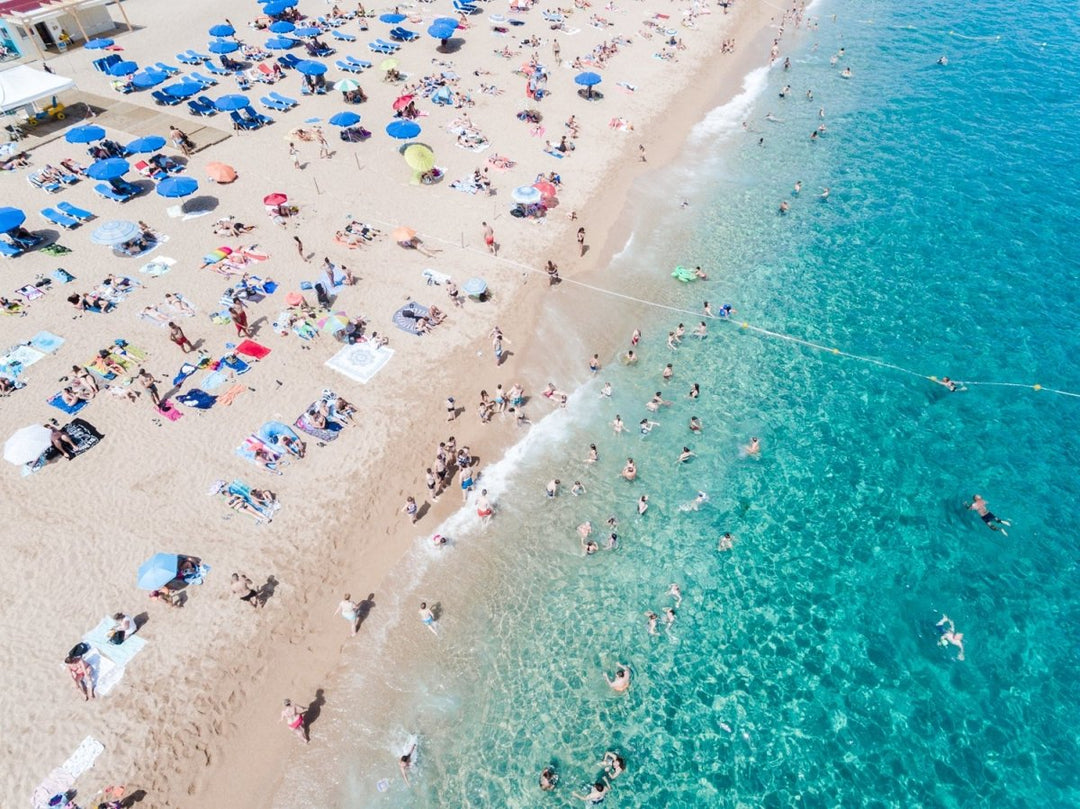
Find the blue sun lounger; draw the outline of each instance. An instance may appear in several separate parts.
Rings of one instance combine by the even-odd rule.
[[[190,50],[176,54],[177,60],[186,65],[200,65],[206,60]]]
[[[181,99],[167,94],[161,91],[152,91],[151,95],[158,104],[166,106],[173,106],[180,103]]]
[[[206,103],[203,99],[188,100],[189,110],[194,114],[201,116],[213,116],[217,111],[215,106]]]
[[[241,129],[250,130],[259,128],[260,124],[258,121],[243,117],[237,110],[230,111],[230,117],[234,124],[234,129]]]
[[[68,215],[82,221],[88,221],[94,218],[94,214],[65,201],[60,201],[55,205],[59,210]]]
[[[411,42],[418,38],[418,34],[409,30],[399,26],[390,30],[389,34],[394,41]]]
[[[290,107],[296,106],[299,103],[295,100],[284,96],[272,90],[269,94],[269,97]]]
[[[195,70],[190,75],[190,79],[206,87],[214,86],[218,83],[217,80],[212,78],[203,76]]]
[[[368,47],[372,52],[387,55],[396,53],[397,47],[381,44],[377,41],[369,43]]]
[[[344,60],[363,69],[367,69],[372,67],[372,62],[365,60],[359,59],[350,55],[344,57]]]
[[[396,43],[383,40],[380,38],[378,38],[374,41],[381,46],[392,49],[393,52],[396,52],[400,47],[400,45]]]
[[[287,111],[292,108],[283,102],[264,96],[259,99],[261,104],[268,109],[281,112]]]
[[[122,204],[132,198],[135,194],[129,191],[119,192],[107,183],[98,183],[94,189],[95,193],[102,197]]]
[[[41,210],[41,214],[47,221],[65,228],[66,229],[71,229],[79,226],[80,220],[62,213],[52,208],[46,208]]]
[[[169,65],[159,61],[154,64],[160,70],[170,75],[176,75],[181,71],[177,68]]]
[[[354,35],[343,33],[336,30],[332,30],[332,35],[335,39],[348,42],[356,42],[356,36]]]
[[[0,255],[7,257],[16,257],[22,254],[23,250],[7,241],[0,239]]]
[[[341,60],[336,60],[335,65],[343,71],[356,74],[359,74],[363,72],[364,68],[354,63]]]
[[[223,67],[217,65],[212,62],[206,62],[203,67],[216,76],[229,76],[233,74],[233,72]]]

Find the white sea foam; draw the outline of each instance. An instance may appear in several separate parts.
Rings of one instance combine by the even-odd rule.
[[[718,137],[728,136],[741,130],[741,123],[745,120],[753,105],[766,88],[770,66],[762,66],[751,71],[744,77],[741,91],[729,101],[713,109],[691,131],[687,145],[697,145],[707,138],[714,140]]]

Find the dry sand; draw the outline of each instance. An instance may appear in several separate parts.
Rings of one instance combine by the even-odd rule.
[[[198,142],[225,139],[191,157],[188,171],[218,203],[213,215],[184,220],[167,215],[173,202],[148,193],[121,207],[95,197],[88,179],[58,196],[107,218],[143,219],[169,239],[150,256],[177,259],[169,274],[155,278],[137,273],[145,259],[116,258],[88,238],[97,222],[59,236],[72,253],[55,259],[36,251],[6,263],[9,290],[63,265],[78,279],[28,306],[28,316],[0,318],[0,345],[15,344],[46,328],[65,338],[63,347],[25,371],[26,388],[3,400],[0,434],[63,414],[45,404],[70,369],[119,336],[148,352],[145,368],[170,380],[185,359],[163,329],[136,317],[168,292],[183,292],[199,310],[181,323],[188,336],[219,357],[235,332],[207,318],[230,281],[198,266],[208,249],[242,241],[210,235],[216,216],[230,214],[259,227],[248,239],[272,257],[252,269],[279,282],[281,290],[249,311],[272,354],[237,380],[245,388],[233,405],[189,411],[175,424],[159,418],[144,395],[135,403],[101,394],[79,414],[107,436],[98,447],[72,462],[60,461],[26,478],[9,464],[0,479],[6,510],[4,607],[0,627],[4,657],[3,804],[24,806],[32,789],[90,733],[106,750],[77,785],[84,800],[109,782],[144,790],[154,807],[266,805],[292,739],[277,719],[282,693],[303,699],[330,678],[347,635],[331,613],[343,590],[372,593],[407,546],[459,505],[456,496],[441,499],[414,528],[399,511],[408,493],[423,502],[423,474],[437,442],[453,432],[488,464],[518,433],[511,422],[481,425],[474,412],[479,389],[520,382],[535,396],[550,375],[567,390],[586,375],[585,358],[549,345],[540,353],[528,341],[546,306],[586,306],[588,293],[567,284],[550,290],[540,268],[551,257],[568,279],[602,268],[625,234],[627,189],[644,172],[663,169],[703,111],[735,94],[746,70],[767,60],[777,7],[739,2],[727,16],[715,5],[689,29],[679,21],[686,4],[618,1],[613,9],[575,9],[566,23],[578,33],[553,32],[535,6],[506,37],[493,34],[487,15],[508,10],[492,2],[470,20],[460,51],[442,56],[427,35],[401,49],[400,67],[414,78],[433,71],[432,58],[451,63],[476,105],[465,111],[493,144],[479,155],[459,149],[443,127],[462,113],[421,100],[423,135],[448,175],[439,186],[415,186],[394,142],[382,132],[400,85],[384,84],[375,68],[358,77],[370,100],[355,108],[375,135],[366,143],[344,144],[326,127],[335,157],[320,161],[315,143],[300,143],[305,169],[295,170],[284,137],[310,116],[325,118],[344,108],[337,93],[307,99],[264,130],[227,137],[223,115],[200,120],[172,108]],[[340,346],[328,335],[307,343],[271,330],[283,293],[314,277],[324,254],[353,268],[360,282],[342,290],[335,308],[366,316],[397,353],[373,381],[361,386],[322,365]],[[360,423],[323,448],[314,444],[278,478],[232,454],[239,442],[267,419],[291,421],[328,386],[355,403]],[[125,7],[139,29],[116,36],[126,59],[174,62],[173,53],[206,45],[206,29],[224,16],[247,22],[252,4],[197,1],[182,6],[155,0]],[[149,641],[112,694],[85,704],[72,687],[62,657],[103,615],[118,610],[148,618],[139,633]],[[156,550],[200,555],[214,569],[181,610],[151,602],[134,585],[137,566]],[[409,224],[439,253],[430,260],[387,239],[352,252],[331,242],[346,212],[385,229]],[[271,525],[261,527],[205,492],[217,477],[275,490],[283,507]],[[540,225],[511,218],[509,191],[552,169],[564,178],[559,207]],[[619,34],[631,39],[602,71],[604,100],[589,103],[576,96],[570,59]],[[111,314],[76,314],[63,296],[88,291],[110,272],[131,274],[144,284]],[[535,33],[541,60],[550,66],[549,97],[537,105],[524,98],[524,78],[511,73],[529,58],[530,48],[508,61],[494,51]],[[442,287],[427,287],[420,273],[428,266],[457,279],[484,275],[494,291],[493,301],[452,308]],[[419,339],[392,328],[388,316],[408,298],[443,307],[449,322]],[[101,53],[75,50],[52,61],[54,71],[77,78],[81,90],[121,101],[88,63]],[[470,196],[448,188],[496,152],[518,162],[510,172],[491,171],[496,196]],[[42,223],[36,211],[57,200],[25,183],[25,170],[3,176],[8,202],[26,209],[32,229]],[[642,21],[666,13],[687,47],[671,62],[655,58],[663,37],[642,38]],[[274,592],[258,614],[229,595],[229,573],[240,569]],[[30,140],[33,168],[70,156],[89,163],[83,150],[60,139]],[[300,216],[283,231],[265,217],[260,199],[281,190],[300,206]],[[558,140],[571,113],[582,125],[575,153],[561,161],[542,153],[544,139]],[[372,19],[352,45],[325,38],[343,53],[378,62],[365,45],[389,27]],[[202,167],[213,160],[234,165],[241,178],[224,187],[206,183]],[[529,106],[543,111],[546,134],[536,138],[513,114]],[[511,356],[496,369],[487,334],[501,323]],[[480,235],[483,219],[494,225],[500,259],[487,255]],[[425,21],[405,24],[421,32],[444,8],[402,6]],[[454,395],[467,411],[452,426],[445,423],[444,397]],[[152,129],[108,130],[116,141],[164,131],[159,119]],[[591,252],[580,260],[573,236],[578,225],[586,228]],[[298,79],[289,73],[276,89],[299,99]],[[310,266],[297,259],[294,234],[316,255]],[[122,96],[124,102],[152,107],[148,93]],[[633,133],[608,127],[617,115],[635,124]],[[736,54],[722,56],[718,43],[734,35]],[[616,24],[603,30],[588,24],[594,12]],[[551,39],[559,40],[564,64],[553,67]],[[241,28],[238,37],[260,44],[266,35]],[[305,0],[300,10],[322,14],[329,8]],[[481,94],[480,83],[497,85],[500,95]],[[213,98],[236,89],[225,85],[207,92]],[[597,352],[612,338],[595,336]]]

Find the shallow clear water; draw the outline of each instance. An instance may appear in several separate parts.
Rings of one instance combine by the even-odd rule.
[[[500,507],[495,521],[482,530],[468,513],[446,529],[455,544],[440,552],[419,543],[393,580],[364,645],[351,651],[319,724],[335,741],[330,756],[296,756],[275,806],[527,806],[574,804],[568,793],[596,777],[604,750],[617,749],[628,762],[607,803],[622,806],[1063,806],[1080,804],[1077,739],[1077,556],[1072,528],[1080,400],[1028,388],[975,385],[970,381],[1031,383],[1080,392],[1074,305],[1080,291],[1075,228],[1080,177],[1073,154],[1080,117],[1076,9],[1063,3],[1016,6],[992,0],[972,8],[936,0],[910,7],[825,1],[818,30],[802,34],[788,73],[774,68],[752,110],[722,110],[697,128],[685,163],[651,186],[658,210],[601,282],[674,307],[696,312],[705,298],[737,307],[736,320],[912,370],[910,374],[710,321],[710,337],[669,352],[662,337],[693,316],[615,302],[645,334],[637,368],[610,366],[487,475]],[[610,513],[619,517],[620,549],[583,558],[574,527],[587,518],[599,528]],[[667,606],[668,583],[680,582],[684,598],[672,631],[649,636],[643,613]],[[963,504],[976,490],[1011,524],[1008,537],[988,531]],[[409,733],[420,735],[419,767],[406,791],[395,758]],[[653,390],[674,401],[643,440],[634,429]],[[942,611],[964,632],[967,660],[936,644]],[[631,665],[634,683],[626,695],[613,694],[603,680],[618,661]],[[667,275],[677,263],[706,265],[709,282],[683,286]],[[414,611],[420,598],[440,604],[439,638],[422,628]],[[583,481],[587,495],[546,500],[543,483]],[[537,790],[537,773],[555,762],[563,781],[552,797]],[[966,391],[952,394],[918,375],[970,380]],[[631,454],[641,470],[634,484],[617,476]],[[763,441],[760,459],[739,453],[751,435]],[[679,510],[701,489],[711,497],[700,510]],[[733,551],[718,552],[716,539],[727,530],[736,536]],[[617,412],[631,428],[618,438],[607,425]],[[699,456],[683,466],[674,461],[684,443]],[[582,462],[591,441],[602,458],[593,468]],[[822,105],[828,132],[810,142]],[[691,413],[706,423],[699,437],[685,427]],[[676,379],[664,388],[659,371],[671,361]],[[634,502],[644,492],[652,507],[639,519]],[[610,402],[597,396],[602,379],[616,388]],[[692,381],[702,384],[699,402],[685,396]]]

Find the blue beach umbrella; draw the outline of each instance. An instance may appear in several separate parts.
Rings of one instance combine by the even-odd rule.
[[[85,49],[95,50],[108,48],[114,44],[114,40],[106,38],[96,38],[87,41],[84,45]]]
[[[0,208],[0,232],[7,232],[22,225],[26,219],[26,215],[22,210],[11,207]]]
[[[270,10],[270,6],[281,6],[286,9],[294,7],[298,4],[298,0],[258,0],[263,6],[263,12],[267,14],[273,14]]]
[[[198,182],[193,178],[181,176],[165,178],[158,184],[156,190],[159,196],[170,198],[175,198],[187,196],[195,192],[198,188]]]
[[[456,23],[449,25],[434,23],[427,29],[427,33],[432,37],[439,40],[449,39],[457,29]]]
[[[265,44],[265,47],[272,50],[286,50],[291,48],[298,44],[296,40],[279,36],[268,39]]]
[[[521,186],[514,189],[511,194],[511,199],[516,203],[524,205],[532,205],[541,202],[541,192],[533,186]]]
[[[284,34],[293,32],[295,29],[295,25],[291,22],[285,20],[281,20],[273,23],[269,26],[269,30],[273,33],[278,34]]]
[[[462,284],[461,288],[468,297],[479,297],[487,291],[487,285],[485,279],[478,277],[471,277]]]
[[[394,121],[387,125],[386,132],[389,136],[396,139],[407,140],[415,137],[419,135],[421,131],[421,127],[413,121],[400,119]]]
[[[209,42],[208,49],[211,53],[218,54],[225,54],[234,52],[240,49],[240,44],[234,40],[227,40],[220,39]]]
[[[229,37],[235,35],[235,29],[230,24],[218,24],[211,27],[208,33],[214,37]]]
[[[329,119],[328,123],[335,126],[344,127],[352,126],[360,122],[362,116],[350,111],[344,111],[334,115]]]
[[[142,564],[138,569],[137,580],[137,588],[144,590],[155,590],[167,584],[178,576],[180,558],[177,554],[156,553]]]
[[[296,70],[305,75],[309,75],[316,76],[325,74],[327,71],[327,67],[325,64],[311,60],[301,60],[294,66]]]
[[[121,61],[108,66],[106,69],[107,74],[115,77],[128,75],[136,72],[139,68],[138,64],[133,61]]]
[[[398,13],[386,13],[379,16],[379,21],[389,24],[396,24],[403,21],[407,18],[406,15]]]
[[[77,144],[90,143],[105,138],[106,132],[102,127],[94,125],[83,125],[74,128],[68,131],[65,136],[66,142]]]
[[[215,107],[220,111],[229,111],[238,110],[250,105],[250,101],[247,96],[240,94],[233,94],[223,96],[214,102]]]
[[[301,37],[313,37],[323,32],[319,28],[308,26],[309,27],[295,28],[292,32],[294,36]]]
[[[126,151],[131,154],[142,153],[150,153],[158,151],[167,143],[164,137],[156,135],[152,135],[136,139],[129,143],[126,147]]]
[[[156,71],[149,68],[135,74],[132,78],[132,85],[140,89],[144,89],[156,86],[164,81],[168,78],[168,74],[162,71]]]
[[[574,80],[576,84],[587,87],[591,87],[601,83],[603,77],[593,72],[584,72],[577,75]]]
[[[110,180],[120,178],[130,170],[130,165],[126,159],[113,157],[97,161],[90,166],[87,170],[87,175],[93,179],[98,180]]]
[[[203,85],[193,82],[184,81],[166,87],[161,91],[170,96],[178,98],[186,98],[196,94],[203,90]]]
[[[108,246],[114,246],[130,241],[140,235],[141,230],[135,223],[124,220],[113,220],[104,223],[91,233],[91,241],[96,244]]]
[[[444,17],[440,18],[437,18],[432,21],[432,25],[443,26],[451,26],[455,28],[457,27],[458,23],[454,18]]]

